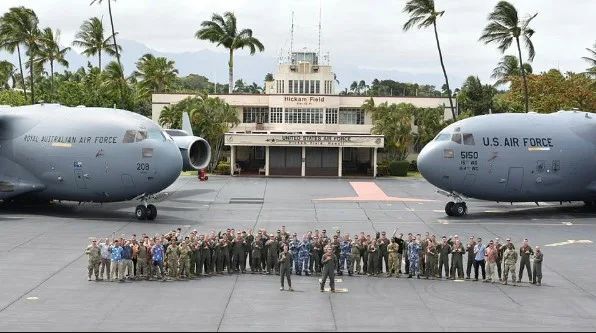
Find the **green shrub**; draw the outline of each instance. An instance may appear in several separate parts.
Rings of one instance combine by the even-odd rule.
[[[408,169],[410,165],[408,161],[401,160],[403,161],[394,161],[390,162],[389,167],[390,175],[395,176],[399,176],[403,177],[407,176]]]
[[[380,176],[385,176],[390,174],[389,166],[387,163],[383,162],[384,163],[377,164],[377,175]]]
[[[216,172],[218,174],[223,175],[230,174],[230,168],[231,168],[229,163],[225,163],[221,162],[217,165]]]
[[[417,160],[412,160],[409,165],[409,167],[408,171],[417,172],[418,172],[417,164]]]

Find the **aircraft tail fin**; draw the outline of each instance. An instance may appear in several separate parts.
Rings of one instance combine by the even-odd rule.
[[[191,124],[188,112],[184,112],[182,116],[182,130],[186,132],[191,136],[195,135],[193,133]]]

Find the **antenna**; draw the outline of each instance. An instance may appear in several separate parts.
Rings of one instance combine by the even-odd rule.
[[[294,28],[294,12],[292,11],[291,28],[291,33],[290,50],[290,57],[293,51],[293,46]]]
[[[317,57],[320,57],[321,47],[321,21],[322,5],[322,1],[320,0],[319,3],[319,21],[318,30],[319,28],[318,35],[318,48]]]

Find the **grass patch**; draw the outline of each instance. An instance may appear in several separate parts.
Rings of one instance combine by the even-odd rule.
[[[407,176],[403,177],[399,176],[392,176],[388,175],[380,177],[378,178],[383,178],[400,179],[408,178],[419,179],[423,179],[422,175],[418,172],[410,171],[408,171]]]
[[[183,171],[182,173],[181,171],[181,176],[197,176],[198,178],[198,171]]]

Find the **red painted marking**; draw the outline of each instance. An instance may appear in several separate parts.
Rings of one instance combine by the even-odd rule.
[[[329,198],[313,199],[319,201],[391,201],[414,202],[424,202],[433,201],[435,200],[412,198],[390,197],[385,194],[385,193],[376,183],[372,182],[350,182],[350,184],[353,188],[357,195],[356,197],[347,197]]]

